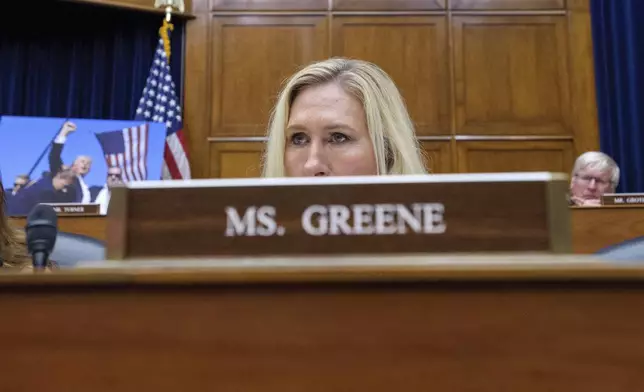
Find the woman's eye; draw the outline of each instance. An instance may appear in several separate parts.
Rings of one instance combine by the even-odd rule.
[[[291,136],[291,143],[295,145],[300,145],[305,144],[308,138],[307,137],[304,133],[296,133]]]
[[[332,143],[342,143],[348,141],[348,137],[345,134],[337,132],[331,135],[331,139],[330,137]]]

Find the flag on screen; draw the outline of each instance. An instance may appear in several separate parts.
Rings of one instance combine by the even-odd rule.
[[[120,130],[95,134],[102,148],[106,161],[108,167],[117,167],[121,168],[123,178],[125,182],[147,180],[148,174],[147,163],[149,124],[141,124],[141,125]]]
[[[166,141],[165,146],[162,179],[189,179],[191,176],[188,158],[183,135],[183,128],[181,108],[177,97],[175,84],[172,79],[169,61],[170,51],[169,31],[174,27],[169,23],[165,21],[160,31],[160,36],[151,68],[136,113],[135,120],[140,120],[164,123],[166,127]]]

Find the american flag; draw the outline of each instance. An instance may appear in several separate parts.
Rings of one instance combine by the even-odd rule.
[[[175,90],[176,86],[172,79],[170,65],[164,47],[164,41],[160,37],[152,66],[136,112],[135,120],[141,120],[165,123],[166,129],[166,138],[162,179],[189,179],[191,176],[189,163],[183,135],[183,127],[181,109]]]
[[[95,134],[103,150],[108,167],[117,167],[121,168],[124,181],[139,181],[146,180],[148,175],[147,164],[148,140],[149,128],[149,124],[140,124],[142,125],[123,129],[119,131],[113,131]]]

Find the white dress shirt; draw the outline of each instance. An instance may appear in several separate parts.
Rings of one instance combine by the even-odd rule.
[[[107,213],[110,197],[110,191],[106,184],[101,190],[97,196],[94,202],[100,205],[100,214],[102,215],[106,215]]]

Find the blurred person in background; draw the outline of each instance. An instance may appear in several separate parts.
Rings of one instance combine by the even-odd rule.
[[[0,262],[2,262],[2,268],[22,268],[31,266],[31,258],[27,251],[26,241],[24,232],[13,228],[9,223],[6,211],[5,194],[4,188],[2,185],[2,178],[0,174]]]
[[[23,174],[16,176],[16,179],[14,180],[14,184],[13,188],[7,190],[12,196],[16,195],[21,189],[23,189],[29,184],[30,180],[29,176],[25,174]],[[6,195],[9,196],[9,194]]]
[[[9,215],[27,215],[37,205],[41,203],[71,203],[75,201],[76,195],[72,187],[75,176],[74,172],[70,169],[58,172],[53,178],[49,176],[43,177],[14,196],[8,206]]]
[[[570,192],[570,204],[576,206],[597,206],[601,205],[601,196],[608,193],[614,193],[619,183],[620,173],[620,169],[614,160],[609,156],[601,152],[593,151],[589,151],[579,156],[575,162],[571,175]]]
[[[84,181],[84,177],[90,172],[92,164],[92,158],[84,155],[79,155],[74,161],[70,167],[75,176],[72,185],[68,188],[73,189],[75,196],[74,202],[85,204],[91,203],[91,195],[89,187]],[[68,137],[76,131],[77,127],[73,122],[66,121],[52,144],[49,155],[50,175],[54,176],[58,173],[65,170],[66,166],[62,159],[62,151]]]
[[[29,176],[25,174],[22,174],[15,177],[13,188],[6,189],[5,198],[5,202],[9,205],[11,199],[28,186],[30,185],[30,180]]]
[[[111,194],[111,188],[116,185],[123,184],[122,171],[120,167],[113,166],[108,168],[107,173],[106,183],[98,192],[94,202],[100,205],[100,215],[106,215],[107,213],[108,207]]]

